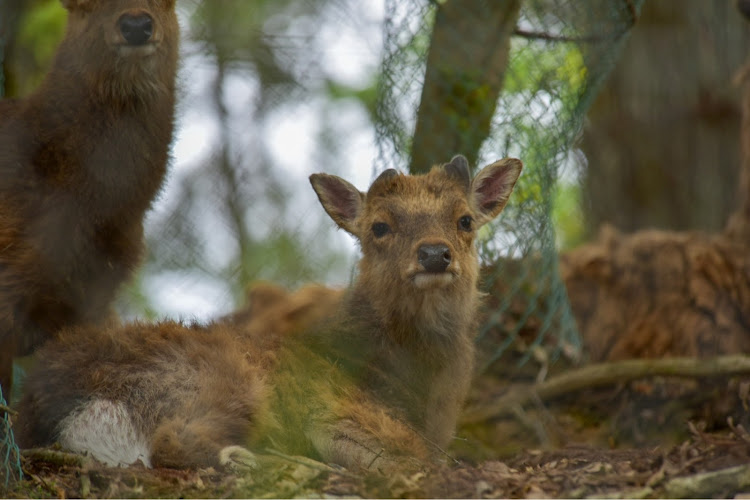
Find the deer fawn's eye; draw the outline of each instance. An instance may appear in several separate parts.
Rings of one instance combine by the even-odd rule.
[[[387,223],[377,222],[372,225],[372,231],[375,237],[379,238],[390,232],[391,228]]]
[[[471,232],[473,228],[472,225],[473,219],[472,217],[467,215],[468,216],[463,216],[459,219],[458,224],[459,229],[466,232]]]

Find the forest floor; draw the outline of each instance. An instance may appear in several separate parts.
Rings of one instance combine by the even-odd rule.
[[[750,445],[745,437],[732,433],[706,434],[700,433],[680,445],[669,448],[609,449],[576,446],[550,451],[525,451],[510,459],[485,461],[477,465],[440,465],[418,473],[386,477],[375,472],[365,475],[355,475],[342,471],[333,471],[309,461],[292,457],[281,458],[261,471],[242,474],[212,470],[184,471],[164,469],[146,469],[142,467],[108,468],[87,460],[60,460],[34,453],[24,458],[25,479],[4,493],[9,497],[84,498],[126,497],[131,498],[176,497],[191,498],[253,497],[262,498],[296,497],[457,498],[489,498],[493,497],[536,498],[564,497],[571,498],[658,498],[735,497],[750,489]]]
[[[141,466],[111,469],[87,458],[51,449],[23,451],[24,479],[11,484],[0,496],[15,498],[147,498],[160,497],[207,498],[240,497],[274,498],[303,497],[424,498],[557,497],[576,498],[743,497],[750,492],[750,435],[746,430],[748,382],[736,377],[716,377],[700,380],[651,377],[647,379],[578,391],[545,401],[537,400],[495,416],[459,426],[456,444],[447,452],[445,463],[432,465],[420,471],[386,476],[376,471],[357,474],[299,457],[292,457],[277,453],[259,456],[260,467],[248,472],[209,469],[193,470],[147,469]],[[488,373],[478,380],[469,406],[476,406],[522,384],[535,369],[530,362],[525,369],[510,368],[515,374]]]

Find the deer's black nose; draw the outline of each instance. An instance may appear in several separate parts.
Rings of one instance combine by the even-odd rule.
[[[151,38],[153,34],[153,19],[147,14],[139,14],[137,15],[125,14],[120,17],[118,22],[121,33],[129,45],[142,45],[148,42]]]
[[[450,250],[446,245],[440,244],[436,245],[423,245],[418,248],[418,260],[427,272],[436,272],[434,273],[444,272],[450,263],[452,258]]]

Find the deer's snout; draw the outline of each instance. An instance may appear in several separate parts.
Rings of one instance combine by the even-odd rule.
[[[151,40],[154,32],[154,22],[151,16],[146,13],[139,13],[135,14],[127,13],[121,16],[118,21],[118,26],[121,33],[128,45],[135,46],[143,45]]]
[[[448,266],[450,265],[452,258],[451,252],[448,246],[443,244],[423,244],[418,249],[418,263],[424,267],[425,271],[435,273],[440,273],[445,272]]]

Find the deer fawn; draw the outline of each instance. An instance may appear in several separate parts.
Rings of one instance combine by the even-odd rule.
[[[178,40],[175,0],[62,0],[69,13],[67,31],[44,81],[33,94],[22,100],[0,100],[0,385],[6,397],[10,395],[13,356],[27,354],[65,325],[102,324],[111,316],[110,307],[119,285],[129,277],[141,257],[144,215],[161,187],[165,175],[173,127]]]
[[[466,160],[460,156],[422,176],[407,176],[390,169],[379,176],[365,194],[338,177],[322,174],[311,175],[311,183],[329,216],[360,241],[362,252],[357,279],[343,295],[314,288],[297,292],[324,299],[323,309],[331,312],[301,331],[276,331],[271,323],[267,328],[250,327],[254,316],[240,313],[211,325],[190,327],[170,322],[154,325],[137,324],[118,329],[72,329],[41,349],[37,370],[30,375],[20,409],[19,441],[24,446],[49,444],[57,440],[68,449],[87,452],[110,464],[129,464],[139,459],[150,466],[197,467],[247,459],[251,450],[272,447],[352,468],[388,470],[429,461],[449,442],[472,375],[479,263],[474,243],[478,228],[500,214],[522,169],[520,160],[505,159],[487,166],[471,181]],[[269,321],[315,316],[308,299],[292,296],[290,308]],[[277,306],[283,302],[272,289],[261,294]]]

